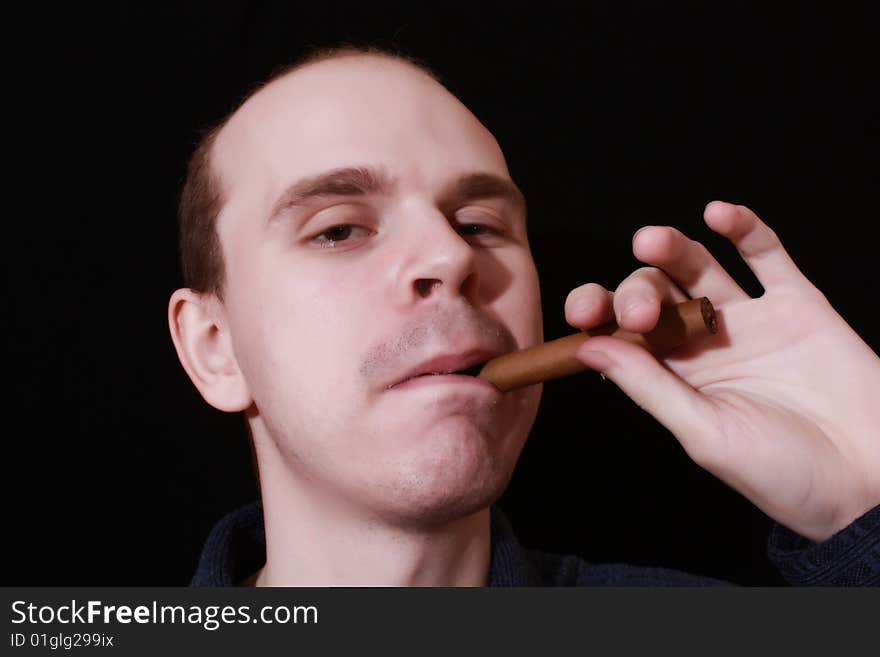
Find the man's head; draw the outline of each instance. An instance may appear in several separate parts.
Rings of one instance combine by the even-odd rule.
[[[538,409],[540,385],[504,395],[472,378],[427,374],[465,369],[500,353],[542,341],[539,283],[527,242],[524,199],[512,181],[497,141],[459,101],[424,70],[398,57],[343,51],[297,68],[257,91],[197,150],[182,201],[217,219],[181,235],[187,284],[196,288],[176,291],[168,308],[171,331],[182,363],[205,399],[220,410],[246,412],[254,440],[264,488],[284,480],[322,503],[343,505],[387,523],[424,525],[466,515],[492,503],[505,488]],[[201,266],[187,268],[187,252],[204,248]]]

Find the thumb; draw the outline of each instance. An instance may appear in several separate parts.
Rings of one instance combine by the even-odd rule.
[[[709,404],[693,387],[666,367],[645,349],[629,342],[608,336],[597,336],[586,340],[576,353],[576,357],[589,367],[600,372],[610,379],[641,408],[649,413],[673,434],[692,458],[696,442],[706,431]]]

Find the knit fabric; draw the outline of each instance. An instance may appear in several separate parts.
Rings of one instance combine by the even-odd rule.
[[[574,555],[559,555],[525,548],[518,542],[508,520],[498,507],[491,506],[491,554],[489,586],[505,587],[520,586],[709,586],[732,585],[723,581],[669,569],[617,564],[594,564]],[[792,585],[811,586],[852,586],[880,584],[880,507],[879,505],[824,542],[814,543],[779,525],[773,527],[768,540],[768,555],[785,579]],[[217,523],[207,537],[191,586],[234,586],[258,570],[265,563],[265,535],[261,502],[254,502],[228,514]]]
[[[839,586],[880,585],[880,506],[877,506],[856,520],[843,530],[821,543],[815,543],[777,524],[773,526],[768,541],[768,555],[786,580],[793,585],[808,586]]]

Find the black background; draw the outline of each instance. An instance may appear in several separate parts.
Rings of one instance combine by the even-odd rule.
[[[702,223],[704,203],[717,198],[748,204],[776,230],[797,263],[876,352],[879,344],[874,231],[877,220],[877,57],[869,14],[857,5],[827,9],[735,3],[542,3],[531,8],[495,3],[382,6],[374,3],[187,3],[161,8],[149,3],[118,4],[86,14],[37,16],[7,29],[35,28],[13,64],[23,84],[6,88],[23,120],[7,123],[8,137],[23,137],[27,149],[16,164],[23,186],[9,185],[7,264],[9,268],[8,362],[13,363],[5,436],[7,507],[3,584],[168,585],[187,583],[206,533],[220,516],[257,495],[241,418],[214,411],[200,398],[177,362],[165,322],[168,296],[179,284],[175,214],[180,182],[198,130],[223,115],[256,83],[309,48],[345,40],[400,48],[427,61],[499,139],[514,177],[529,198],[531,243],[542,279],[547,339],[568,333],[561,307],[570,288],[594,280],[612,289],[639,264],[630,252],[631,236],[643,224],[672,224],[705,243],[751,295],[763,291],[731,246]],[[524,544],[595,560],[661,565],[749,584],[780,583],[764,555],[768,518],[688,460],[672,436],[610,382],[590,373],[546,385],[541,412],[510,487],[500,501]]]

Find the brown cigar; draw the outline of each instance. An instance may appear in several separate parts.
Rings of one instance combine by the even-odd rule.
[[[599,335],[610,335],[642,346],[656,356],[665,355],[677,347],[703,336],[717,333],[717,322],[714,309],[708,298],[704,297],[673,305],[663,305],[656,327],[644,335],[623,330],[613,321],[593,329],[499,356],[486,362],[477,376],[486,379],[503,392],[553,379],[571,375],[589,369],[574,356],[579,347],[591,337]]]

